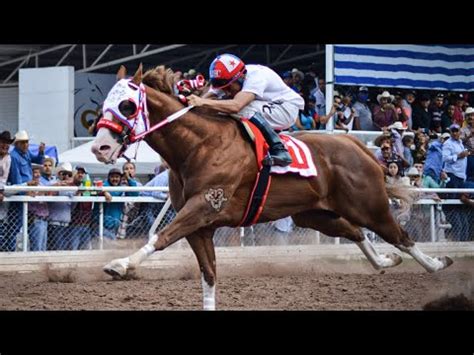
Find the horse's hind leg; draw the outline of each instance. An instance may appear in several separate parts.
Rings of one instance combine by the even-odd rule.
[[[215,310],[215,296],[216,274],[216,263],[214,246],[213,241],[214,229],[202,229],[186,237],[197,258],[201,272],[201,276],[203,296],[203,310]]]
[[[400,250],[409,254],[421,265],[429,272],[435,272],[444,269],[454,262],[448,257],[430,257],[419,250],[414,241],[410,239],[406,231],[403,230],[391,215],[388,206],[384,208],[380,208],[375,211],[365,211],[364,218],[363,220],[356,220],[355,223],[364,226],[378,234],[382,239],[398,248]]]
[[[382,254],[378,253],[368,238],[363,234],[362,230],[345,219],[329,211],[315,210],[300,213],[296,215],[292,216],[294,221],[297,226],[305,228],[312,228],[330,236],[337,237],[344,237],[354,242],[362,251],[372,265],[376,269],[386,268],[395,266],[401,263],[402,259],[399,255],[394,253]]]

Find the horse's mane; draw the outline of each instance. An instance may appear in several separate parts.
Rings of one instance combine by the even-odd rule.
[[[167,68],[163,65],[161,65],[147,71],[146,71],[142,79],[142,82],[156,90],[169,94],[173,94],[174,92],[173,85],[178,81],[178,77],[176,73],[175,74],[171,68]]]

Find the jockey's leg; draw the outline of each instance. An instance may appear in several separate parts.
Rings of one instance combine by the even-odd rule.
[[[279,136],[266,121],[262,115],[257,112],[250,118],[250,122],[252,122],[262,133],[265,139],[269,146],[270,154],[272,161],[270,164],[273,165],[286,166],[291,164],[292,160],[290,155],[281,140]]]
[[[203,296],[203,310],[215,310],[215,297],[216,275],[216,267],[213,241],[214,229],[202,229],[186,237],[197,258],[201,272],[201,276]]]

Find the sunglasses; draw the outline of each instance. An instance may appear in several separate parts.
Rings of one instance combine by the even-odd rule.
[[[73,174],[68,172],[60,172],[59,175],[61,176],[65,176],[72,177]]]

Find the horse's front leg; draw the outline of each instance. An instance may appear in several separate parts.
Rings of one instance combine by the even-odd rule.
[[[135,253],[126,258],[116,259],[112,261],[103,268],[106,273],[117,278],[124,277],[130,269],[134,269],[157,250],[162,250],[180,239],[189,235],[201,228],[208,226],[213,222],[217,215],[216,210],[210,208],[203,196],[195,196],[186,202],[182,209],[178,213],[173,221],[158,234],[153,236],[147,244]]]

